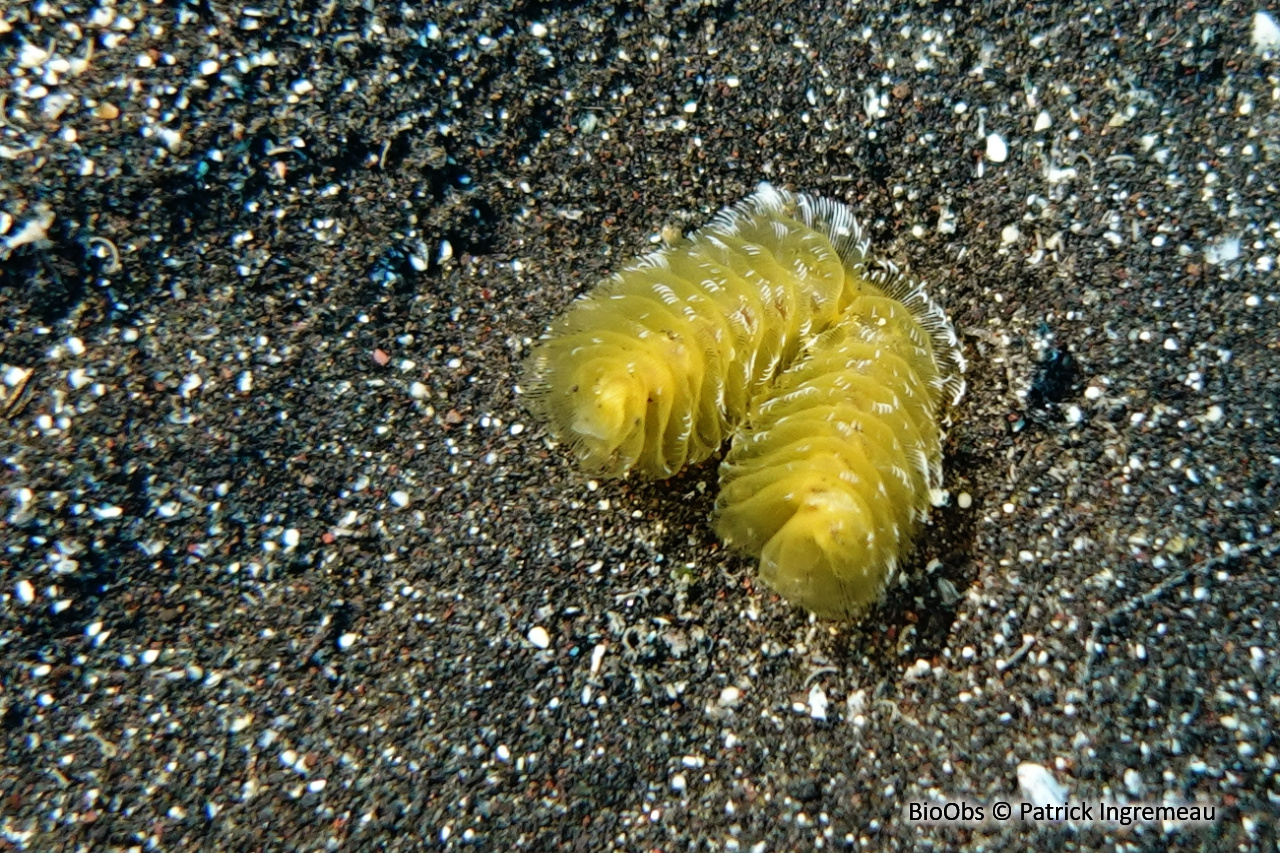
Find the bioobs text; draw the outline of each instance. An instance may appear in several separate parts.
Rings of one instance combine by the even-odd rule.
[[[907,822],[915,824],[929,824],[980,823],[987,819],[986,806],[962,801],[949,801],[944,803],[911,802],[906,805]]]

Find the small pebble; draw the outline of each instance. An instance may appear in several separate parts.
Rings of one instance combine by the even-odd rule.
[[[991,133],[986,138],[986,156],[992,163],[1001,163],[1005,162],[1008,156],[1008,151],[1007,146],[1004,140],[999,134]]]

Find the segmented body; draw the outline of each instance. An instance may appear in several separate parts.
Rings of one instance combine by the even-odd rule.
[[[664,478],[715,453],[743,418],[751,401],[769,386],[778,371],[793,362],[808,341],[831,326],[853,295],[846,290],[846,256],[861,258],[865,247],[855,220],[844,205],[764,188],[741,203],[718,214],[708,225],[675,246],[644,257],[620,270],[575,303],[549,330],[530,359],[523,386],[533,409],[545,419],[555,437],[568,443],[584,471],[603,476],[621,476],[633,470],[647,477]]]
[[[790,601],[828,618],[859,612],[875,600],[909,548],[942,481],[939,407],[963,391],[957,368],[963,366],[949,328],[938,325],[920,286],[887,267],[871,274],[855,270],[860,292],[834,326],[812,343],[805,355],[757,400],[721,466],[716,528],[726,543],[760,558],[760,577]]]
[[[870,268],[860,227],[845,204],[764,186],[679,244],[631,263],[587,294],[550,328],[531,357],[523,385],[534,409],[589,473],[606,476],[640,475],[662,479],[715,453],[730,435],[734,442],[722,466],[716,525],[725,542],[761,558],[761,576],[787,598],[825,616],[855,612],[873,600],[904,554],[927,512],[931,493],[941,486],[940,407],[963,393],[963,357],[950,321],[922,287],[886,264]]]

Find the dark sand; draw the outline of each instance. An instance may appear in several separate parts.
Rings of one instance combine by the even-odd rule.
[[[1275,519],[1280,477],[1278,322],[1280,66],[1251,46],[1256,7],[1241,4],[987,3],[453,4],[449,7],[125,2],[114,5],[11,3],[0,13],[6,96],[0,133],[3,509],[0,525],[0,850],[623,850],[1216,849],[1272,848],[1280,773]],[[706,521],[716,492],[714,460],[668,483],[588,482],[527,416],[513,386],[528,345],[573,296],[672,229],[692,229],[763,180],[848,201],[866,221],[876,252],[933,281],[962,333],[972,372],[948,438],[949,506],[936,512],[902,585],[859,625],[814,624],[756,583],[752,564],[721,550]],[[910,826],[903,805],[939,797],[1016,801],[1020,763],[1047,767],[1073,800],[1199,800],[1219,807],[1211,827],[1124,830],[1008,823],[961,829]]]

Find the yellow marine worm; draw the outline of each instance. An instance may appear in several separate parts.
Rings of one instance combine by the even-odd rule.
[[[555,437],[567,444],[583,469],[596,475],[664,478],[715,453],[730,436],[734,440],[722,467],[715,527],[727,544],[760,558],[761,577],[784,597],[824,617],[853,615],[874,600],[905,554],[941,481],[941,407],[962,395],[964,360],[950,320],[920,285],[886,264],[870,265],[860,226],[845,204],[761,185],[755,194],[716,215],[711,222],[679,243],[628,265],[578,300],[545,334],[529,359],[522,388]]]
[[[857,613],[873,602],[906,554],[942,482],[940,408],[963,393],[963,359],[950,322],[919,285],[886,265],[873,271],[851,270],[858,293],[833,327],[813,341],[802,358],[756,399],[721,466],[716,528],[725,543],[760,558],[760,577],[788,600],[824,617],[836,618]]]

